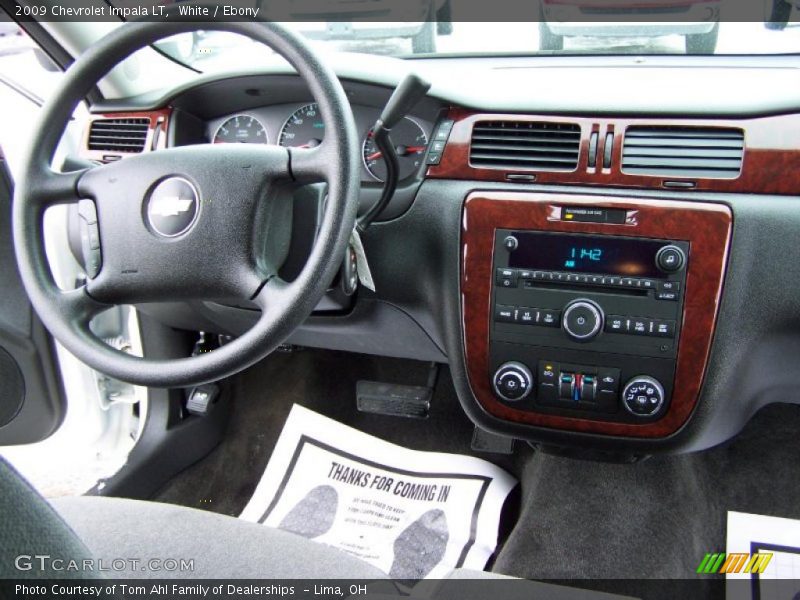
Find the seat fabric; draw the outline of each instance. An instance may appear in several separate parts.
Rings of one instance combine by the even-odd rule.
[[[146,578],[230,578],[251,579],[332,578],[382,579],[388,577],[376,568],[339,550],[285,531],[205,511],[161,503],[103,497],[71,497],[53,500],[52,505],[88,548],[93,557],[105,559],[107,565],[112,559],[131,558],[139,560],[138,569],[134,569],[129,561],[125,570],[113,571],[113,577]],[[142,571],[142,564],[151,559],[193,560],[193,571]]]

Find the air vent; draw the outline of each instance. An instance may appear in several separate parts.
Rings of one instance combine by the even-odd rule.
[[[627,174],[694,178],[735,178],[741,173],[744,145],[744,132],[738,129],[695,127],[660,127],[639,126],[628,128],[625,133],[622,162],[622,171]]]
[[[535,122],[513,121],[481,121],[476,123],[473,128],[470,152],[470,162],[473,166],[513,170],[570,171],[577,169],[579,155],[581,130],[579,125],[570,123]]]
[[[89,150],[126,153],[139,153],[144,150],[150,125],[150,118],[119,118],[117,119],[98,119],[93,121],[90,128],[88,144]]]

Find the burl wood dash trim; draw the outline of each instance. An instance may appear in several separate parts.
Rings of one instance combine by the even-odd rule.
[[[446,115],[455,121],[439,165],[428,167],[427,178],[506,182],[512,174],[532,174],[538,184],[573,184],[646,189],[684,189],[719,192],[777,194],[800,194],[800,175],[797,168],[800,163],[800,115],[795,114],[746,119],[593,118],[581,117],[480,113],[452,107]],[[673,177],[634,175],[622,172],[622,151],[625,132],[629,126],[690,126],[743,129],[745,143],[741,174],[734,178]],[[578,167],[572,171],[564,172],[518,169],[474,167],[470,163],[470,144],[473,126],[478,121],[502,121],[574,123],[581,127],[581,136]],[[614,131],[611,167],[606,169],[601,168],[606,133]],[[590,134],[598,131],[598,168],[588,167]],[[688,186],[683,188],[670,187],[675,182]]]
[[[708,360],[721,294],[732,229],[732,214],[728,207],[721,204],[678,201],[641,200],[609,196],[561,195],[538,193],[474,192],[466,198],[462,223],[461,254],[461,289],[463,338],[469,381],[478,403],[489,414],[508,421],[553,429],[642,438],[660,438],[674,433],[686,423],[697,403]],[[500,402],[491,389],[489,342],[493,280],[492,272],[495,229],[539,230],[549,232],[582,233],[681,240],[690,242],[690,256],[685,287],[684,307],[672,401],[665,415],[657,421],[640,424],[614,423],[589,419],[549,415],[516,409]],[[637,219],[624,225],[583,223],[551,220],[552,205],[587,205],[637,211]]]

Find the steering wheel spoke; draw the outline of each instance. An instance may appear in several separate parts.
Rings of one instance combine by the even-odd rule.
[[[304,183],[313,183],[329,181],[330,175],[330,169],[332,163],[328,146],[327,147],[324,142],[320,145],[312,148],[302,148],[296,147],[290,148],[290,167],[292,176],[297,182]]]
[[[41,207],[47,207],[60,204],[74,203],[81,197],[78,189],[79,183],[85,174],[93,169],[85,169],[62,173],[54,171],[48,167],[42,172],[28,181],[28,201]]]
[[[62,314],[66,316],[70,321],[86,328],[93,317],[99,314],[110,307],[110,305],[98,302],[87,293],[87,287],[84,285],[74,289],[58,293],[56,301]]]

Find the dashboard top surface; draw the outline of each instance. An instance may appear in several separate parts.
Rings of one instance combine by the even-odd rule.
[[[744,117],[788,112],[800,108],[800,60],[795,56],[742,56],[622,57],[596,56],[447,58],[403,60],[385,57],[335,53],[326,58],[342,82],[392,88],[412,69],[433,82],[429,96],[439,102],[477,110],[505,112],[537,112],[545,114],[604,114]],[[156,109],[170,103],[187,91],[223,81],[248,77],[283,76],[295,74],[289,65],[276,59],[274,63],[256,70],[203,74],[176,86],[132,98],[103,101],[92,108],[97,112]]]

